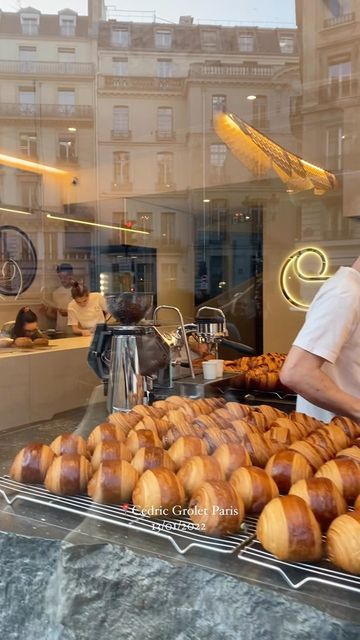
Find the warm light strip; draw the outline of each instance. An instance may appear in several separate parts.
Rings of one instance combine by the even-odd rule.
[[[8,155],[0,153],[0,164],[3,164],[7,166],[11,166],[23,169],[29,171],[40,173],[47,173],[54,174],[63,177],[68,176],[68,172],[51,166],[45,165]]]
[[[19,214],[28,215],[32,215],[32,213],[21,210],[12,209],[8,208],[0,207],[0,211],[15,213]]]
[[[127,232],[134,233],[149,235],[150,231],[145,231],[127,228],[125,227],[110,225],[105,224],[86,221],[77,219],[73,219],[64,217],[57,216],[50,214],[45,215],[47,218],[80,224],[98,227],[102,228],[113,229]]]

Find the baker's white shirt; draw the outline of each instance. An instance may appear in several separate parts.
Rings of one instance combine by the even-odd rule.
[[[350,267],[340,267],[334,276],[324,283],[316,295],[307,313],[305,322],[293,344],[309,352],[325,359],[322,369],[341,389],[354,396],[360,398],[360,272]],[[298,396],[296,410],[329,423],[334,414],[319,407]]]
[[[68,306],[68,316],[67,321],[68,325],[79,325],[83,328],[91,331],[95,329],[96,324],[104,322],[104,310],[106,313],[106,303],[104,297],[99,293],[94,292],[89,294],[89,298],[86,306],[82,307],[77,304],[75,300],[71,301]]]
[[[71,287],[67,288],[61,285],[52,292],[52,298],[54,305],[57,309],[61,308],[66,310],[69,304],[72,300],[71,291]],[[56,330],[61,331],[67,331],[68,319],[66,316],[62,316],[57,310],[56,323]]]

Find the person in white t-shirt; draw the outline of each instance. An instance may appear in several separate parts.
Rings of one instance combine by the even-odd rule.
[[[40,309],[40,313],[43,313],[48,318],[55,321],[55,327],[56,331],[68,333],[70,332],[70,327],[68,328],[67,316],[68,316],[67,308],[72,299],[71,293],[71,289],[73,282],[73,268],[71,264],[67,263],[57,264],[56,271],[61,285],[52,292],[52,304],[48,305],[41,305]]]
[[[75,281],[71,289],[72,300],[68,306],[68,325],[72,327],[74,335],[89,336],[94,332],[96,325],[105,321],[109,315],[107,312],[106,303],[104,298],[100,293],[92,292],[90,294],[86,286]]]
[[[347,416],[360,423],[360,256],[351,267],[340,267],[336,274],[324,283],[316,295],[307,313],[305,322],[294,342],[280,373],[281,382],[298,393],[297,410],[329,423],[334,415]]]

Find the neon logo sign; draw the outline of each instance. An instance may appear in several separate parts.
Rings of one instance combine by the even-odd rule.
[[[289,282],[292,278],[289,274],[291,269],[300,282],[317,284],[325,281],[332,275],[327,273],[328,269],[328,259],[325,253],[320,249],[316,247],[309,247],[300,249],[288,256],[281,268],[280,273],[280,288],[283,295],[290,304],[298,309],[307,310],[310,305],[293,295],[290,291]],[[302,266],[304,259],[310,255],[314,256],[319,260],[318,273],[315,275],[306,273]]]

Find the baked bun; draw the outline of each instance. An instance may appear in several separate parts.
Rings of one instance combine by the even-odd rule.
[[[142,447],[136,452],[131,462],[132,466],[138,471],[139,475],[143,473],[148,469],[159,467],[163,467],[175,472],[176,467],[174,462],[167,452],[161,447],[151,447]]]
[[[354,506],[355,510],[360,510],[360,493],[359,495],[355,501]]]
[[[80,436],[76,434],[70,433],[63,433],[53,440],[50,447],[56,455],[71,454],[76,454],[85,456],[86,457],[90,457],[87,448],[86,441]]]
[[[215,480],[225,480],[225,475],[219,463],[215,458],[208,456],[194,456],[186,461],[184,465],[179,469],[177,476],[184,488],[186,493],[189,497],[205,482]]]
[[[126,440],[126,444],[131,452],[133,456],[141,448],[150,446],[153,447],[162,447],[162,443],[156,434],[152,430],[147,429],[136,431],[132,430],[129,434]]]
[[[32,348],[33,346],[33,342],[30,338],[24,337],[19,337],[14,340],[14,344],[16,347],[23,348]]]
[[[250,434],[244,438],[244,445],[248,452],[250,456],[253,465],[263,468],[266,464],[272,454],[268,443],[262,434],[254,433]]]
[[[225,403],[224,407],[230,414],[234,416],[235,419],[241,419],[245,417],[251,412],[251,408],[248,405],[230,401]]]
[[[43,337],[38,337],[33,340],[33,345],[36,346],[41,347],[48,346],[49,342],[49,341],[47,338]]]
[[[126,503],[131,500],[132,493],[139,476],[138,472],[125,460],[102,462],[89,482],[87,489],[88,494],[95,502],[109,504],[117,504]]]
[[[231,485],[224,481],[209,481],[201,485],[193,494],[189,504],[189,515],[192,521],[197,525],[200,530],[212,535],[226,535],[238,532],[244,517],[244,504]]]
[[[265,468],[266,472],[273,478],[278,487],[280,493],[287,493],[292,485],[300,479],[308,478],[314,474],[309,464],[303,456],[295,451],[290,450],[286,450],[277,453],[270,458]]]
[[[141,420],[141,415],[137,413],[133,413],[131,412],[127,413],[121,412],[116,412],[109,415],[107,419],[107,422],[120,427],[123,432],[127,435],[132,428]]]
[[[329,479],[324,477],[311,477],[313,478],[303,479],[298,481],[290,488],[289,495],[296,495],[304,499],[311,509],[320,525],[322,530],[326,530],[332,521],[337,517],[347,511],[347,506],[344,498],[333,482]]]
[[[16,455],[9,472],[11,478],[16,481],[28,484],[32,484],[43,483],[47,471],[55,456],[55,455],[51,448],[45,444],[33,443],[29,443]]]
[[[236,492],[243,500],[246,512],[255,513],[260,513],[265,505],[271,500],[279,495],[277,486],[273,479],[263,469],[253,466],[248,467],[243,467],[235,470],[230,479],[229,483],[232,485]]]
[[[320,559],[322,554],[322,542],[320,526],[310,508],[302,498],[294,495],[289,495],[275,498],[265,506],[258,520],[256,529],[257,537],[264,548],[281,560],[288,561],[303,562],[316,561]]]
[[[180,436],[171,446],[168,450],[168,453],[174,462],[177,470],[184,464],[187,459],[197,455],[208,455],[208,447],[206,441],[196,436]]]
[[[360,511],[353,511],[340,516],[333,521],[330,526],[328,531],[326,544],[328,557],[332,563],[343,570],[347,571],[356,575],[360,575]]]
[[[177,510],[185,505],[185,494],[184,489],[176,474],[168,469],[159,467],[154,469],[150,469],[144,472],[137,483],[133,491],[132,498],[134,506],[142,512],[151,516],[157,516],[170,517],[177,514]]]
[[[336,458],[335,460],[332,460],[323,465],[316,473],[316,477],[326,477],[332,480],[344,497],[348,504],[352,504],[360,493],[360,465],[351,459]]]
[[[214,452],[213,456],[219,463],[224,473],[226,480],[230,477],[234,470],[240,467],[252,465],[251,459],[245,447],[241,444],[236,444],[222,444]]]
[[[100,442],[107,441],[117,441],[124,442],[126,437],[123,431],[117,425],[106,422],[100,424],[96,426],[90,434],[87,441],[87,447],[91,455],[94,452],[95,448]]]
[[[360,425],[354,421],[347,417],[335,416],[330,423],[330,426],[334,424],[340,427],[346,434],[351,440],[359,436],[360,436]]]
[[[289,448],[289,449],[297,452],[305,458],[312,468],[315,471],[323,465],[326,460],[321,449],[315,445],[304,440],[300,440],[293,443]]]
[[[91,462],[93,470],[96,471],[99,467],[102,462],[105,462],[117,460],[125,460],[130,463],[132,459],[132,454],[128,448],[123,442],[115,441],[103,441],[98,444],[95,449],[91,458]]]
[[[92,475],[92,468],[90,463],[85,456],[74,454],[65,454],[54,458],[46,474],[44,482],[46,488],[53,493],[60,495],[77,495],[86,491],[87,484]]]

